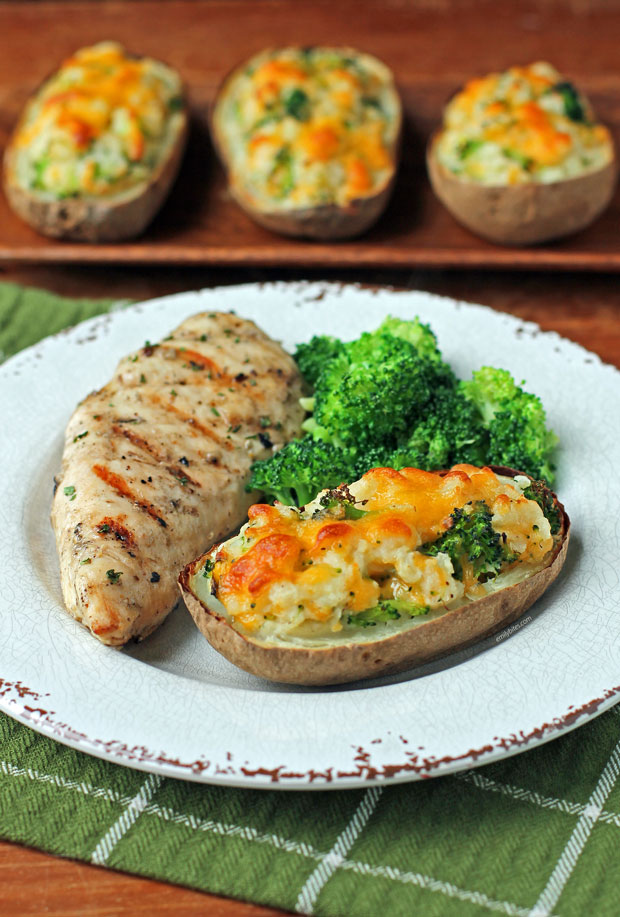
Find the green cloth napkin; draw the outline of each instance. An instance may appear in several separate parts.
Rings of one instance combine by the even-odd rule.
[[[485,914],[579,917],[592,914],[617,917],[620,910],[620,710],[618,706],[579,729],[521,755],[457,775],[403,785],[328,792],[284,792],[219,788],[157,777],[93,758],[40,736],[0,713],[0,837],[53,853],[261,904],[310,914],[361,917],[404,915],[475,917]],[[108,308],[110,302],[67,301],[47,293],[0,283],[0,349],[7,354],[60,327]]]
[[[99,300],[66,298],[43,290],[25,287],[17,284],[4,282],[0,284],[0,362],[20,350],[35,343],[42,338],[110,309],[115,303],[110,299]]]

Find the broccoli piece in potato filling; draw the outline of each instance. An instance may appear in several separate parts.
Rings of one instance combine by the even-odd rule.
[[[560,530],[562,522],[561,513],[554,499],[552,492],[548,489],[543,481],[538,481],[534,480],[522,493],[527,499],[534,500],[541,508],[550,525],[550,530],[552,535],[556,535]]]
[[[415,605],[401,600],[386,600],[373,607],[358,613],[347,615],[347,624],[365,628],[375,626],[379,623],[385,623],[405,617],[414,617],[426,615],[430,611],[428,606]]]
[[[485,502],[479,501],[454,510],[450,516],[452,526],[434,541],[426,543],[420,547],[420,552],[434,557],[443,552],[448,555],[452,563],[455,577],[462,581],[465,566],[470,566],[474,577],[481,583],[493,578],[500,572],[503,565],[516,559],[505,547],[503,540],[491,525],[491,514]]]
[[[564,109],[564,113],[570,120],[583,123],[587,122],[586,113],[580,96],[574,85],[568,81],[563,81],[554,85],[551,91],[558,93],[562,97]]]
[[[359,505],[356,505],[356,500],[350,492],[346,484],[343,483],[336,488],[324,491],[319,501],[319,507],[313,512],[313,517],[323,514],[325,511],[329,512],[332,516],[336,515],[346,519],[359,519],[367,515],[367,511],[361,508],[367,501],[360,501]]]

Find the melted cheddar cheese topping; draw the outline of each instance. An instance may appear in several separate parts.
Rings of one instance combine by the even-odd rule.
[[[17,179],[21,186],[48,197],[99,196],[117,194],[145,180],[162,158],[179,125],[183,106],[181,81],[175,72],[160,62],[146,58],[132,58],[117,43],[106,42],[76,51],[46,83],[27,107],[12,144],[18,152]]]
[[[589,102],[548,63],[539,62],[528,66],[511,68],[503,73],[495,73],[469,81],[445,108],[443,128],[436,147],[438,159],[447,169],[462,179],[489,185],[509,185],[533,182],[551,183],[603,168],[613,158],[613,145],[608,129],[595,121]]]
[[[530,479],[499,477],[491,469],[458,464],[446,476],[414,469],[374,468],[354,484],[327,492],[301,510],[281,505],[254,505],[249,510],[249,520],[239,535],[216,548],[203,574],[209,581],[211,594],[218,598],[235,628],[262,637],[330,633],[357,626],[369,609],[389,610],[390,617],[404,618],[438,612],[475,599],[490,591],[491,576],[478,576],[474,562],[465,561],[455,569],[448,552],[433,552],[430,546],[453,527],[455,511],[469,512],[484,505],[503,559],[491,577],[513,575],[515,582],[540,569],[554,544],[550,526],[538,503],[522,495]]]
[[[389,70],[375,58],[346,49],[312,48],[288,48],[261,53],[230,79],[219,105],[218,119],[233,183],[260,208],[294,209],[310,205],[331,204],[344,205],[353,200],[373,195],[387,183],[394,170],[394,150],[400,122],[400,105]]]

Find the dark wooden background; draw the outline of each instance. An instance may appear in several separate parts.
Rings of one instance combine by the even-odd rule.
[[[77,47],[106,38],[118,39],[133,51],[163,59],[177,68],[186,82],[193,115],[190,141],[180,177],[160,215],[142,238],[119,246],[59,243],[43,238],[16,219],[0,197],[0,260],[30,262],[84,261],[273,266],[423,267],[434,266],[620,269],[620,190],[606,213],[589,228],[567,240],[523,250],[498,247],[477,238],[459,226],[434,197],[425,175],[424,152],[427,137],[438,124],[445,101],[468,77],[511,65],[547,58],[588,92],[600,117],[620,141],[620,10],[617,0],[321,0],[156,0],[99,2],[55,0],[0,3],[0,146],[4,144],[28,95]],[[252,223],[231,201],[208,137],[208,110],[221,79],[235,64],[267,46],[290,43],[351,45],[377,55],[393,69],[406,113],[401,171],[390,205],[377,226],[359,240],[326,245],[278,237]]]
[[[143,299],[183,290],[220,284],[283,279],[326,279],[423,289],[485,304],[535,322],[589,348],[620,368],[620,279],[608,270],[620,264],[620,201],[589,236],[546,249],[514,251],[477,242],[436,207],[415,164],[443,99],[470,74],[543,57],[580,79],[598,103],[602,117],[620,127],[620,3],[615,0],[501,0],[386,0],[361,3],[350,0],[203,0],[154,4],[150,1],[0,2],[0,144],[5,138],[21,103],[47,70],[76,47],[106,37],[119,37],[139,51],[171,60],[185,75],[195,110],[202,114],[223,72],[238,58],[276,41],[347,42],[385,57],[406,87],[406,104],[414,114],[409,166],[392,209],[374,233],[329,260],[317,246],[295,243],[285,258],[276,253],[282,241],[256,228],[230,206],[219,177],[203,192],[193,184],[195,175],[215,168],[204,134],[191,152],[189,173],[142,245],[141,265],[122,264],[137,257],[110,251],[105,265],[73,263],[77,255],[49,244],[18,224],[0,202],[0,278],[43,287],[68,295]],[[214,917],[274,917],[280,912],[81,864],[0,842],[0,913],[10,915],[52,915],[56,917],[127,917],[144,914],[208,914]],[[233,245],[237,253],[217,258],[217,250]],[[192,256],[179,259],[177,249],[184,244]],[[185,259],[184,269],[165,263]],[[586,265],[592,273],[570,271]],[[403,262],[404,245],[411,256]],[[442,270],[422,269],[428,263]],[[421,226],[426,219],[426,242]]]

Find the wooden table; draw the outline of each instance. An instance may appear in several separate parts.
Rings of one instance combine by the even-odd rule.
[[[173,292],[226,283],[304,278],[393,285],[414,289],[422,289],[492,306],[538,324],[545,330],[553,330],[599,354],[602,359],[620,368],[620,278],[613,275],[591,274],[448,272],[323,271],[319,273],[258,270],[234,271],[92,267],[5,267],[0,270],[0,278],[43,287],[68,295],[144,299]],[[135,915],[208,914],[217,917],[277,917],[285,912],[255,906],[46,855],[0,841],[0,883],[2,890],[2,912],[12,916],[48,914],[52,917],[112,917],[131,917]]]
[[[542,43],[557,39],[551,55],[557,66],[582,78],[600,102],[602,115],[618,126],[617,57],[618,2],[591,0],[566,4],[570,15],[558,13],[562,0],[518,0],[516,21],[505,3],[500,10],[489,0],[476,6],[464,0],[425,0],[408,12],[404,2],[375,3],[375,11],[354,2],[322,2],[318,18],[314,2],[294,3],[294,22],[279,24],[290,31],[281,40],[295,40],[301,25],[308,42],[323,39],[324,16],[331,16],[331,34],[389,58],[406,90],[405,98],[423,135],[431,129],[442,101],[472,71],[470,33],[472,9],[479,18],[476,70],[498,67],[498,41],[511,61],[543,56]],[[0,278],[38,286],[67,295],[145,299],[177,291],[229,283],[301,278],[382,284],[425,290],[485,304],[539,324],[596,352],[605,361],[620,367],[620,278],[611,274],[396,270],[269,270],[254,266],[236,270],[191,266],[193,249],[185,245],[185,269],[151,264],[147,267],[117,267],[112,253],[109,265],[2,264]],[[45,914],[58,917],[210,914],[214,917],[275,917],[284,913],[54,857],[0,841],[0,912],[12,916]],[[18,26],[0,61],[0,135],[7,135],[30,87],[19,76],[19,65],[29,74],[32,56],[42,63],[48,53],[51,68],[63,51],[101,37],[99,24],[85,3],[75,3],[72,15],[59,22],[56,3],[20,5],[0,2],[3,22]],[[192,100],[198,108],[205,106],[231,57],[227,43],[216,40],[205,55],[203,33],[195,25],[196,7],[189,3],[175,4],[173,37],[143,26],[144,4],[102,3],[106,27],[133,46],[134,31],[142,37],[141,50],[166,57],[171,40],[176,62],[192,86]],[[424,190],[423,206],[437,217],[429,224],[444,244],[448,233],[451,249],[434,248],[432,231],[426,243],[435,252],[433,264],[516,264],[530,255],[484,246],[455,226]],[[251,21],[226,39],[238,42],[238,58],[267,43],[286,3],[270,0],[268,17],[260,15],[256,5]],[[575,242],[575,250],[584,263],[602,256],[620,265],[617,224],[620,196],[584,254]],[[213,220],[186,227],[184,240],[212,244],[211,257],[217,261],[222,214],[227,206],[215,184],[208,212]],[[4,215],[4,257],[31,242],[30,262],[52,257],[44,242]],[[407,264],[429,263],[424,234],[412,216],[397,224],[409,243]],[[153,240],[162,244],[162,260],[180,259],[179,251],[163,245],[183,202],[182,194],[170,220],[160,221],[153,231]],[[403,263],[391,239],[378,232],[373,263]],[[256,247],[264,236],[230,210],[236,240]],[[230,3],[215,2],[208,16],[210,35],[230,12]],[[407,16],[407,29],[390,29],[384,21],[384,6],[394,16]],[[437,41],[438,28],[449,23],[446,41]],[[281,264],[287,263],[276,245],[271,257]],[[347,263],[356,264],[359,248],[355,248]],[[596,40],[596,51],[589,52],[589,39]],[[34,26],[47,16],[45,29]],[[538,250],[538,261],[551,257]],[[382,244],[385,250],[379,261],[376,256]]]

